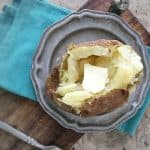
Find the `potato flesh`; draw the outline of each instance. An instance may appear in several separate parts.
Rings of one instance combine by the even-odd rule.
[[[134,51],[131,46],[125,45],[123,46],[118,48],[118,51],[125,60],[132,65],[134,73],[135,75],[138,71],[139,72],[143,69],[143,65],[142,65],[140,56],[137,55]]]
[[[88,64],[88,63],[92,65],[93,64],[94,66],[95,62],[95,58],[97,57],[93,56],[90,56],[90,57],[83,59],[81,59],[77,62],[79,62],[79,68],[78,66],[79,72],[79,82],[81,82],[83,78],[84,66],[84,64]]]
[[[129,65],[124,64],[120,64],[118,67],[114,77],[111,79],[110,84],[111,89],[127,89],[128,84],[130,84],[133,78],[133,74],[132,67],[127,66]]]
[[[62,102],[73,107],[80,107],[85,101],[86,100],[92,97],[92,93],[91,95],[90,92],[86,91],[73,91],[75,92],[70,92],[65,95],[62,99]]]
[[[74,83],[69,83],[67,84],[60,84],[57,89],[56,92],[57,93],[61,96],[65,96],[65,94],[75,91],[81,90],[81,86],[78,85]]]
[[[105,48],[101,46],[92,46],[88,47],[81,47],[75,48],[72,50],[68,51],[69,56],[68,61],[68,81],[71,82],[75,82],[79,80],[79,77],[80,73],[78,69],[78,60],[83,59],[85,59],[93,55],[94,56],[111,56],[111,54],[108,48]],[[83,74],[81,71],[81,75]]]
[[[109,81],[106,86],[103,92],[101,92],[102,94],[114,89],[127,89],[128,85],[133,84],[135,77],[138,73],[142,71],[143,67],[142,62],[141,64],[141,59],[131,47],[127,45],[124,45],[115,47],[111,52],[108,48],[106,48],[99,46],[79,47],[75,47],[71,50],[68,50],[68,56],[66,57],[67,67],[63,69],[63,66],[61,69],[62,74],[60,82],[67,82],[71,84],[67,87],[67,86],[58,87],[57,92],[61,97],[62,95],[62,101],[67,104],[74,107],[78,107],[82,105],[86,100],[92,97],[95,97],[101,93],[97,93],[97,95],[92,93],[92,95],[82,87],[80,87],[81,89],[77,88],[76,84],[81,85],[83,78],[83,66],[88,63],[92,65],[109,68],[108,69],[108,73]],[[62,79],[65,78],[65,81]]]
[[[75,60],[73,56],[70,56],[68,59],[68,82],[74,83],[75,82],[79,79],[78,63],[79,62]]]
[[[76,60],[87,58],[90,56],[94,55],[95,56],[111,56],[111,54],[108,48],[102,47],[104,46],[97,46],[99,45],[95,46],[83,47],[79,47],[72,49],[74,50],[69,51],[68,53],[73,56]]]

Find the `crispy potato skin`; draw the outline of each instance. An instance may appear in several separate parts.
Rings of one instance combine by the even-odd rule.
[[[71,107],[62,102],[57,100],[58,95],[55,93],[56,90],[59,83],[59,69],[60,67],[58,66],[54,68],[53,69],[46,82],[46,93],[50,98],[51,101],[52,99],[55,103],[56,104],[58,105],[65,110],[72,113],[75,113],[75,110]]]
[[[59,66],[58,66],[54,68],[53,69],[46,82],[47,93],[48,92],[50,92],[51,94],[51,92],[56,90],[59,83]]]
[[[99,97],[91,100],[85,103],[80,109],[80,114],[77,114],[85,117],[98,115],[110,112],[120,107],[126,102],[127,102],[129,94],[128,90],[122,89],[116,89],[111,91],[105,95]],[[59,83],[59,70],[60,66],[56,66],[58,67],[53,68],[46,82],[46,93],[50,98],[50,100],[53,100],[56,104],[57,105],[63,109],[63,110],[76,114],[76,110],[72,107],[63,103],[62,102],[57,100],[58,96],[55,92]],[[81,47],[79,46],[90,46],[99,45],[107,47],[119,46],[123,44],[122,43],[116,40],[102,40],[104,39],[90,42],[81,43],[75,46]]]
[[[101,114],[107,113],[112,111],[117,108],[121,106],[127,101],[129,94],[130,93],[126,90],[122,89],[116,89],[111,91],[105,95],[92,100],[92,101],[85,103],[81,108],[81,115],[84,116],[91,116]]]
[[[84,46],[93,46],[98,45],[106,47],[112,47],[117,45],[120,46],[124,44],[119,41],[115,40],[107,40],[101,39],[99,40],[93,41],[81,43],[76,45],[77,47]]]

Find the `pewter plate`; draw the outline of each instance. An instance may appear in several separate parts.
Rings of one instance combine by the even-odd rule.
[[[112,130],[117,126],[132,117],[142,105],[148,88],[149,76],[149,67],[148,56],[141,40],[137,33],[130,28],[119,16],[109,13],[99,12],[88,10],[84,10],[82,11],[73,13],[57,23],[47,29],[44,33],[36,53],[33,59],[32,71],[31,76],[38,100],[43,109],[58,122],[64,127],[72,129],[78,132],[95,131],[108,131]],[[144,67],[144,74],[142,78],[140,83],[135,92],[130,95],[128,103],[112,112],[102,115],[84,118],[70,113],[65,111],[53,103],[53,101],[48,98],[45,92],[45,82],[47,78],[53,67],[59,64],[68,44],[73,43],[79,43],[87,41],[97,40],[98,39],[116,39],[121,41],[132,46],[137,52],[141,56]]]

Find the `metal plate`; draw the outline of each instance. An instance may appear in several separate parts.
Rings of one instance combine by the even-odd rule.
[[[32,76],[33,85],[34,85],[38,100],[43,109],[51,116],[55,119],[64,127],[72,129],[78,132],[93,131],[108,131],[113,130],[116,126],[130,118],[135,114],[142,104],[144,100],[148,88],[149,74],[149,68],[148,56],[141,40],[137,33],[130,28],[120,17],[110,13],[99,12],[87,10],[79,11],[68,16],[64,19],[52,26],[47,29],[44,34],[39,45],[36,55],[33,59],[32,72],[31,76]],[[102,115],[85,118],[75,115],[65,111],[57,106],[46,96],[45,91],[45,82],[52,68],[60,63],[63,54],[65,53],[67,45],[71,43],[81,43],[81,42],[97,40],[98,39],[116,39],[128,44],[132,46],[142,58],[144,66],[144,74],[139,85],[134,93],[130,95],[128,103],[112,112]]]

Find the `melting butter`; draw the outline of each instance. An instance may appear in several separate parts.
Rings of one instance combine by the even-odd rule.
[[[105,86],[108,81],[108,69],[103,67],[99,67],[88,64],[84,64],[84,75],[82,85],[84,89],[90,92],[95,93],[102,91],[105,87]]]

